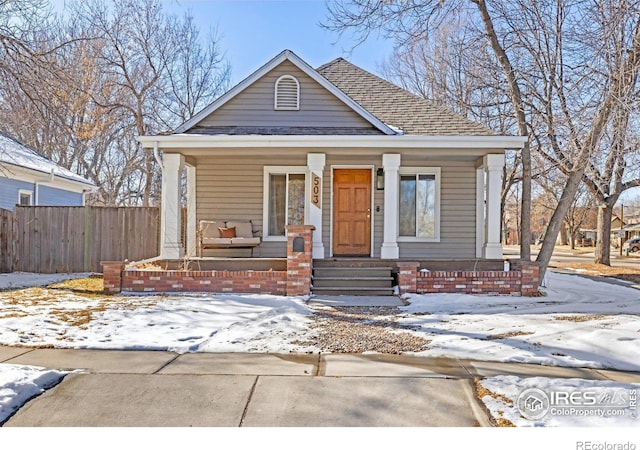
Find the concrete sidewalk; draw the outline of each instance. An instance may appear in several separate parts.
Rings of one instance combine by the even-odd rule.
[[[549,367],[524,364],[512,364],[400,355],[345,355],[341,354],[311,355],[225,353],[193,353],[180,355],[170,352],[40,349],[0,347],[0,362],[82,371],[68,375],[61,383],[28,403],[3,426],[253,426],[416,426],[491,426],[488,416],[475,395],[473,379],[503,374],[525,377],[537,376],[613,380],[625,382],[640,382],[640,374],[611,371]]]

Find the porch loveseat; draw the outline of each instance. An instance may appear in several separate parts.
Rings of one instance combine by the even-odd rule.
[[[252,258],[254,248],[260,245],[261,239],[258,232],[253,232],[253,226],[251,221],[228,220],[200,220],[198,232],[199,246],[199,256],[202,256],[203,250],[207,249],[226,248],[250,248]]]

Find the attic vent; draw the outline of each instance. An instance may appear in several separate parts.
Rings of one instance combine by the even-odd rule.
[[[275,93],[274,106],[275,110],[299,110],[299,97],[300,89],[298,80],[294,77],[290,75],[283,75],[276,80],[275,87]]]

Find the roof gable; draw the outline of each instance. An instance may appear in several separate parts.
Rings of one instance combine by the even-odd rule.
[[[359,104],[391,127],[400,129],[405,134],[441,136],[498,136],[495,132],[460,115],[455,114],[392,83],[368,72],[342,58],[338,58],[316,69],[320,74]]]
[[[327,80],[291,51],[285,50],[192,118],[177,128],[173,133],[248,134],[384,134],[393,135],[395,131]],[[300,80],[300,111],[274,111],[273,102],[273,90],[276,79],[284,74],[291,74]]]

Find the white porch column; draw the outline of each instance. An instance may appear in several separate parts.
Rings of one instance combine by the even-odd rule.
[[[384,184],[384,238],[381,250],[381,259],[395,259],[399,258],[399,248],[397,243],[398,229],[398,217],[399,209],[398,205],[399,199],[399,186],[398,171],[400,166],[401,158],[400,154],[383,154]]]
[[[484,156],[483,163],[486,179],[485,231],[484,231],[485,237],[483,247],[483,257],[489,259],[503,259],[503,254],[500,236],[501,227],[500,204],[503,170],[505,159],[504,154],[489,154]]]
[[[323,234],[322,224],[323,208],[323,175],[326,159],[325,153],[311,153],[307,155],[307,160],[309,176],[309,197],[310,195],[308,219],[306,223],[314,226],[312,245],[312,257],[315,259],[324,259],[325,255],[325,250],[322,238]]]
[[[196,184],[196,167],[188,164],[186,165],[187,187],[187,219],[186,224],[187,228],[186,233],[187,242],[186,253],[189,257],[197,256],[197,219],[196,215],[197,207]]]
[[[162,161],[163,166],[162,183],[161,216],[161,249],[160,256],[165,259],[179,259],[183,257],[184,251],[180,241],[181,224],[180,187],[181,174],[184,162],[184,156],[180,154],[164,154]]]

